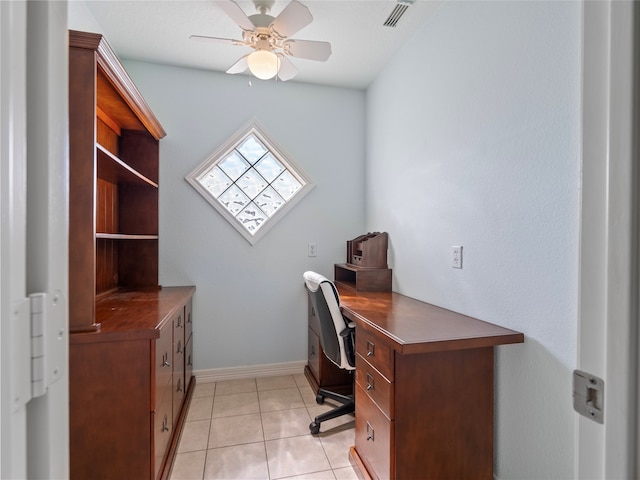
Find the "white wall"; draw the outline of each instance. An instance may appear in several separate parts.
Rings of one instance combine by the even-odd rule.
[[[160,149],[160,282],[164,285],[194,284],[197,288],[194,303],[195,333],[195,370],[303,361],[307,355],[306,293],[303,287],[302,272],[313,269],[333,278],[332,264],[346,260],[346,240],[364,232],[365,93],[358,91],[284,82],[264,82],[254,79],[250,88],[247,77],[128,61],[125,66],[167,132]],[[184,177],[254,116],[268,133],[311,178],[316,187],[267,233],[256,245],[252,246],[188,184]],[[308,241],[317,241],[317,258],[307,257]]]
[[[574,413],[572,409],[571,372],[575,367],[577,319],[577,276],[580,168],[580,106],[581,6],[579,2],[450,2],[446,2],[376,79],[367,94],[367,229],[389,231],[395,291],[524,332],[526,344],[499,347],[496,364],[496,476],[503,479],[574,479]],[[451,268],[451,245],[464,245],[463,270]]]

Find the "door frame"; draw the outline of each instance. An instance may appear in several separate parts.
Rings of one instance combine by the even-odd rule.
[[[576,432],[576,478],[635,478],[638,422],[637,415],[638,330],[637,326],[638,300],[638,201],[636,193],[638,180],[634,130],[639,124],[635,121],[637,92],[634,86],[634,58],[638,53],[634,47],[637,10],[632,1],[583,1],[582,141],[582,190],[580,246],[580,279],[577,368],[605,379],[604,425],[577,415]]]
[[[10,2],[0,1],[0,215],[0,372],[0,478],[64,479],[69,477],[68,320],[67,302],[68,254],[68,75],[67,2],[33,2],[15,0]],[[43,332],[40,352],[44,352],[42,390],[32,389],[31,368],[31,319],[29,293],[43,293]]]
[[[26,404],[28,400],[30,387],[23,379],[28,372],[16,364],[22,364],[25,359],[18,350],[19,339],[28,334],[28,327],[22,320],[26,290],[26,148],[26,2],[0,2],[0,216],[0,363],[2,380],[0,388],[0,478],[26,478]]]

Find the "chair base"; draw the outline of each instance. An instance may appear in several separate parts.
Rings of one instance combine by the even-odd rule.
[[[341,405],[329,411],[323,413],[315,417],[314,421],[309,426],[310,432],[313,434],[318,434],[320,430],[320,426],[322,422],[347,414],[354,413],[355,409],[354,395],[345,395],[322,389],[319,389],[316,398],[316,402],[320,404],[324,403],[325,397],[338,401]]]

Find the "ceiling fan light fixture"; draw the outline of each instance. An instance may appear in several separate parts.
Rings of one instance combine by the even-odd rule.
[[[256,77],[263,80],[267,80],[275,77],[278,73],[280,63],[276,54],[268,50],[256,50],[247,57],[247,61],[248,67],[252,74]]]
[[[254,52],[244,55],[225,72],[232,74],[242,73],[248,69],[252,75],[259,79],[267,80],[276,77],[282,82],[294,78],[298,71],[288,57],[295,57],[318,61],[325,61],[331,56],[331,45],[327,42],[288,38],[311,23],[313,18],[308,8],[298,0],[290,0],[287,6],[275,17],[268,14],[276,0],[252,0],[260,13],[247,16],[236,0],[216,0],[216,2],[232,21],[242,29],[242,40],[198,35],[190,35],[193,40],[206,40],[219,43],[224,43],[252,48]],[[397,0],[404,2],[412,2],[416,0]]]

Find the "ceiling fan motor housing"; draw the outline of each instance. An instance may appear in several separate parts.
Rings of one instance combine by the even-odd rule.
[[[257,29],[261,28],[268,29],[268,28],[274,20],[276,18],[267,14],[259,13],[261,14],[255,14],[248,17],[249,19],[254,25]]]

